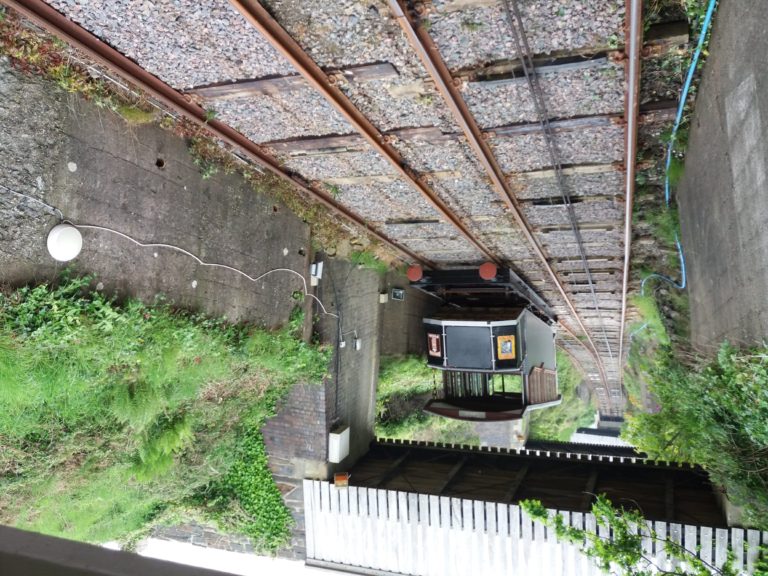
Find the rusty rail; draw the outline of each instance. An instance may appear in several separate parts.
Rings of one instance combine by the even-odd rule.
[[[589,332],[584,325],[562,283],[549,262],[548,256],[534,235],[529,224],[522,212],[519,202],[506,179],[502,170],[474,117],[453,81],[453,77],[441,57],[438,50],[428,32],[421,26],[414,22],[410,13],[403,0],[389,0],[389,6],[410,44],[419,57],[433,81],[436,88],[452,112],[454,119],[461,128],[470,146],[481,163],[492,182],[498,194],[507,205],[515,220],[570,310],[579,326],[588,339],[589,346],[584,345],[594,358],[601,376],[605,381],[605,376],[602,362]]]
[[[406,180],[427,199],[429,203],[488,259],[498,264],[503,262],[479,240],[432,189],[411,169],[407,166],[395,148],[385,141],[384,136],[350,100],[340,89],[333,85],[325,73],[281,26],[257,0],[229,0],[231,5],[243,15],[281,55],[285,57],[310,84],[361,134],[376,151],[383,155]]]
[[[633,200],[635,188],[635,163],[637,152],[637,142],[639,107],[640,61],[642,45],[643,24],[642,19],[642,0],[627,0],[626,21],[626,44],[628,48],[627,87],[625,102],[626,134],[625,214],[625,230],[624,239],[625,245],[620,328],[618,364],[619,383],[623,383],[623,362],[626,313],[631,261],[632,225]]]
[[[426,267],[434,268],[435,264],[369,226],[366,221],[347,208],[335,201],[331,195],[322,189],[309,186],[280,168],[279,162],[260,147],[226,124],[217,120],[208,120],[204,109],[188,100],[179,92],[107,44],[57,11],[41,0],[0,0],[0,4],[5,4],[57,37],[80,50],[112,72],[126,79],[173,111],[203,127],[213,136],[238,149],[254,162],[296,187],[328,208],[334,213],[361,227],[378,240],[405,256],[407,260],[419,262]]]

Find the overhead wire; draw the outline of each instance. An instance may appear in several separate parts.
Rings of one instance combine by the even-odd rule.
[[[520,59],[523,71],[530,90],[535,109],[540,122],[563,202],[567,211],[570,225],[576,240],[593,302],[593,306],[601,321],[601,328],[603,339],[609,356],[613,361],[613,353],[603,320],[603,313],[599,305],[592,274],[589,268],[577,217],[566,186],[562,167],[554,141],[553,131],[549,122],[549,116],[544,98],[536,74],[530,48],[517,1],[511,0],[503,0],[503,4],[515,46]]]

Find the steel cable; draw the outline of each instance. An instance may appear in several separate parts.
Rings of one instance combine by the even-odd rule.
[[[613,354],[603,320],[603,313],[599,306],[591,272],[589,268],[577,217],[565,184],[562,167],[556,147],[543,94],[539,85],[532,59],[530,49],[518,5],[516,0],[511,0],[511,9],[509,0],[504,0],[503,4],[515,46],[521,62],[526,80],[530,89],[536,113],[539,117],[540,121],[560,192],[569,217],[569,221],[578,246],[580,256],[586,275],[595,310],[600,318],[602,334],[609,357],[613,361]]]

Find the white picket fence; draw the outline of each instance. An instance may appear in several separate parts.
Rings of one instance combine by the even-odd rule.
[[[362,573],[377,574],[387,573],[425,576],[508,575],[516,574],[596,576],[602,574],[575,546],[557,541],[552,531],[528,517],[518,506],[463,499],[358,487],[338,488],[325,481],[304,480],[307,564],[342,565]],[[654,521],[653,526],[660,537],[668,536],[672,541],[699,555],[706,562],[722,566],[729,547],[734,551],[736,568],[749,574],[753,571],[760,544],[768,544],[768,533],[734,528],[726,530]],[[643,544],[647,557],[653,557],[658,566],[669,569],[673,564],[661,544],[648,538]],[[595,518],[590,514],[564,512],[570,525],[595,530]],[[601,535],[608,536],[606,529],[600,527]]]

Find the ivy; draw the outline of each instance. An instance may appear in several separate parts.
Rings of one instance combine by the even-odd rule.
[[[562,514],[554,513],[546,509],[540,501],[532,500],[521,501],[521,507],[530,517],[554,530],[557,539],[578,546],[603,572],[620,576],[655,576],[659,574],[673,574],[679,576],[735,576],[739,573],[734,568],[730,557],[722,566],[718,567],[702,560],[677,543],[659,535],[656,531],[650,528],[639,511],[615,507],[605,495],[598,495],[592,507],[592,513],[595,517],[597,526],[605,528],[610,536],[602,536],[591,530],[573,527],[567,524]],[[643,539],[650,539],[663,546],[668,557],[673,565],[671,569],[658,565],[655,558],[646,554],[643,548]],[[760,576],[768,576],[768,565],[763,552],[754,574]]]

